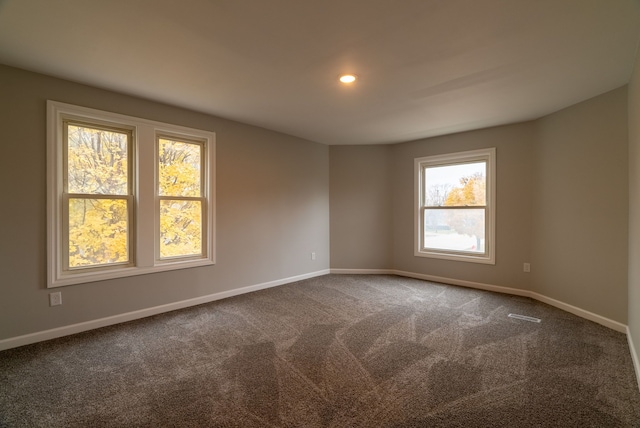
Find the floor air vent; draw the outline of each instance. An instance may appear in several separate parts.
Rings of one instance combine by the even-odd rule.
[[[523,315],[515,314],[509,314],[508,317],[518,319],[532,322],[539,323],[541,322],[541,319],[527,316]]]

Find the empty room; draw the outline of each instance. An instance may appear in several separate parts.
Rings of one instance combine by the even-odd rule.
[[[2,135],[0,229],[0,427],[639,427],[640,419],[640,1],[636,0],[374,0],[321,1],[267,0],[0,0],[0,127]]]

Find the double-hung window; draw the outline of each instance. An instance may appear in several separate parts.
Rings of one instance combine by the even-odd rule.
[[[415,256],[491,264],[495,264],[495,148],[425,157],[415,159]]]
[[[80,272],[89,268],[102,268],[110,266],[130,266],[133,261],[131,249],[135,236],[132,229],[134,208],[132,170],[132,149],[133,131],[124,127],[110,127],[96,123],[86,123],[72,119],[62,119],[62,138],[64,144],[62,148],[62,182],[61,227],[63,270],[69,272]]]
[[[189,128],[49,101],[48,106],[48,264],[47,287],[54,287],[176,269],[214,264],[214,235],[215,191],[214,175],[215,135],[211,132]]]
[[[206,199],[203,193],[203,155],[205,151],[203,143],[199,141],[189,141],[183,138],[160,135],[158,139],[158,179],[157,194],[159,214],[158,219],[159,244],[157,258],[161,260],[167,260],[184,257],[199,257],[202,252],[202,237],[206,235],[206,225],[201,220],[206,217]]]

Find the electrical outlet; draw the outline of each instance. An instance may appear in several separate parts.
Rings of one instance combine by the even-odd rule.
[[[50,306],[53,306],[62,305],[62,301],[61,292],[54,292],[49,294]]]
[[[529,271],[530,273],[530,263],[524,263],[523,267],[523,271],[528,273]]]
[[[316,260],[316,254],[317,253],[313,252],[311,254],[311,260]]]

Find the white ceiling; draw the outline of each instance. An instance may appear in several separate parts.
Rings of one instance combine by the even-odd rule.
[[[399,142],[537,118],[628,83],[640,35],[640,3],[636,0],[0,0],[0,63],[163,102],[271,129],[327,144],[370,144]],[[355,72],[361,79],[347,88],[336,81],[339,73]]]

